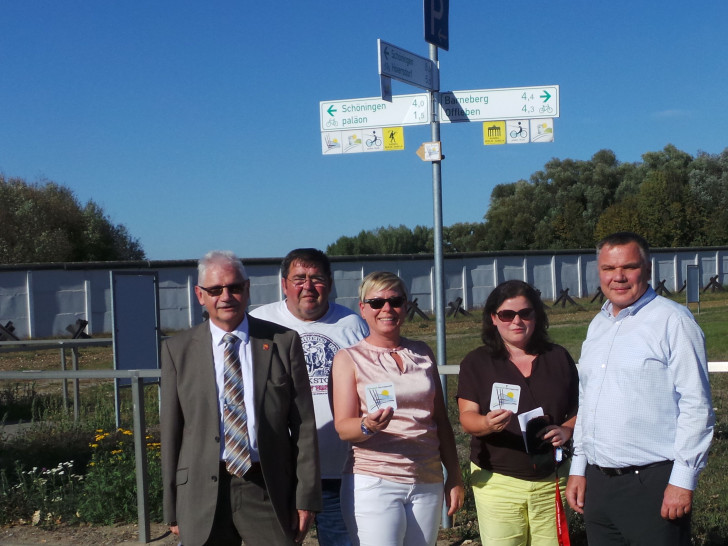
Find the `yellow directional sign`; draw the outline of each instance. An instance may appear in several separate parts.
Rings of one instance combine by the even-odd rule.
[[[505,121],[483,122],[483,141],[484,145],[495,145],[506,144],[506,125]]]
[[[389,127],[383,128],[384,149],[385,151],[404,150],[405,147],[403,127]]]

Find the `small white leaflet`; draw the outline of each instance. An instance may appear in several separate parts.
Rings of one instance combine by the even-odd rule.
[[[394,384],[390,382],[385,383],[381,383],[365,385],[367,412],[372,413],[383,408],[390,407],[393,409],[397,409],[396,397]]]
[[[510,410],[517,413],[519,403],[521,386],[495,382],[492,387],[490,410],[501,409]]]
[[[518,415],[518,419],[526,447],[526,451],[528,452],[528,443],[526,439],[526,433],[527,423],[532,419],[540,416],[544,416],[544,412],[542,407],[539,407],[524,413]]]

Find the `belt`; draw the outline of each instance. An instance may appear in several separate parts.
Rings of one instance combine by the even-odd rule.
[[[605,475],[611,477],[626,475],[640,472],[642,470],[674,463],[672,460],[664,460],[666,461],[661,461],[644,465],[636,465],[624,467],[611,468],[601,467],[597,465],[591,465]]]

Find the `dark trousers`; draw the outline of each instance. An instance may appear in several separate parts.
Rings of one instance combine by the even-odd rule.
[[[620,476],[608,476],[592,465],[587,466],[584,517],[589,546],[629,545],[634,546],[690,546],[690,515],[674,520],[665,520],[660,515],[664,492],[668,482],[672,468],[672,463],[643,469]]]
[[[241,546],[241,541],[248,546],[266,545],[277,546],[288,546],[293,544],[292,539],[286,536],[281,527],[269,498],[263,476],[257,463],[243,478],[233,477],[226,471],[224,463],[220,464],[220,479],[215,517],[211,534],[204,546]]]

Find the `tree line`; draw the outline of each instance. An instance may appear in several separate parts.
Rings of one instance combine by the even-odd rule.
[[[699,153],[695,157],[668,144],[662,151],[643,153],[641,162],[621,163],[612,150],[600,150],[587,161],[554,158],[527,180],[495,185],[483,222],[459,223],[443,228],[444,252],[591,248],[602,237],[612,232],[627,230],[641,233],[654,247],[728,246],[728,147],[720,154]],[[343,236],[327,247],[327,254],[334,255],[409,253],[432,253],[434,246],[432,229],[422,225],[410,229],[403,225],[364,230],[354,237]]]
[[[144,259],[145,253],[138,239],[131,236],[124,225],[113,223],[98,204],[91,200],[82,206],[70,189],[50,181],[34,184],[30,184],[19,178],[7,178],[0,173],[0,264],[55,262],[73,262],[135,260]]]
[[[528,179],[495,186],[483,222],[458,223],[443,228],[443,252],[580,249],[590,248],[603,236],[616,231],[627,230],[640,232],[654,247],[728,246],[728,148],[718,154],[698,153],[695,157],[668,144],[662,151],[643,153],[641,162],[621,163],[612,150],[599,150],[589,161],[553,158]],[[30,184],[19,178],[7,178],[0,173],[0,263],[77,262],[146,259],[140,240],[131,235],[123,224],[114,224],[99,205],[90,200],[83,206],[70,189],[50,181]],[[422,226],[409,227],[401,225],[362,230],[357,236],[341,236],[325,250],[331,255],[402,254],[430,253],[434,251],[433,228]]]

